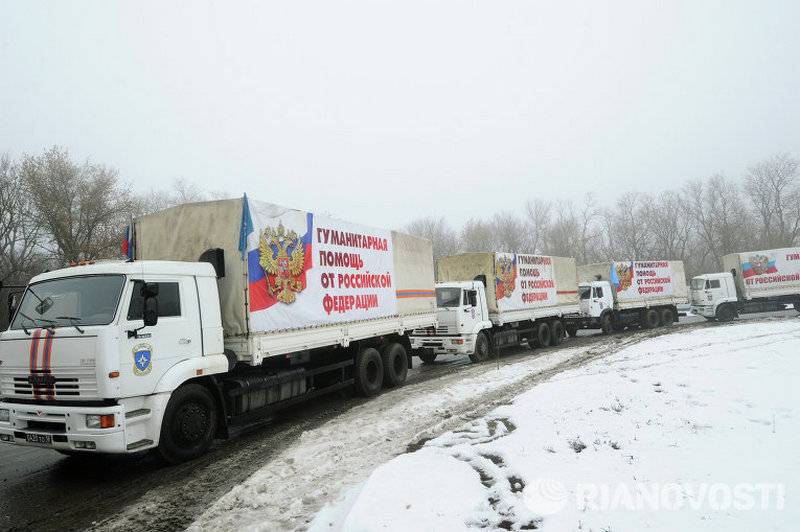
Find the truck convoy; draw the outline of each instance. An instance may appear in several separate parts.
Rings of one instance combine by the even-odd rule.
[[[437,266],[437,282],[436,286],[438,326],[414,330],[410,343],[425,362],[430,363],[440,354],[468,354],[473,362],[484,361],[494,349],[527,341],[530,348],[560,345],[565,333],[575,337],[579,329],[600,329],[605,333],[641,326],[652,328],[678,321],[677,305],[688,301],[683,263],[679,261],[647,261],[605,262],[576,267],[575,259],[569,258],[505,253],[469,253],[439,259]]]
[[[724,272],[705,274],[693,278],[691,282],[691,303],[693,312],[710,320],[729,321],[741,314],[756,312],[783,310],[790,304],[800,313],[800,248],[785,248],[769,250],[729,254],[722,257],[721,262]]]
[[[493,350],[527,341],[530,346],[547,346],[560,344],[565,335],[563,317],[579,311],[575,259],[569,258],[507,253],[467,253],[454,256],[440,258],[437,264],[437,278],[436,291],[438,327],[416,328],[411,337],[412,348],[420,351],[420,357],[427,363],[433,362],[439,353],[468,354],[473,363],[486,360]]]
[[[237,428],[268,417],[278,409],[348,386],[367,397],[404,382],[411,361],[409,332],[436,324],[433,264],[431,242],[395,232],[367,227],[245,198],[183,205],[137,219],[132,227],[134,260],[83,265],[49,272],[33,278],[25,290],[8,330],[0,334],[0,441],[47,447],[69,454],[82,452],[127,453],[156,448],[169,462],[180,462],[203,454],[215,438],[224,438]]]

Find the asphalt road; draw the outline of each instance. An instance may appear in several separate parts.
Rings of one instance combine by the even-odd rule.
[[[261,467],[267,457],[291,445],[303,432],[321,424],[366,400],[347,394],[330,396],[287,410],[270,423],[226,442],[217,442],[208,455],[186,464],[167,466],[153,453],[129,456],[65,457],[51,450],[0,444],[0,530],[75,530],[107,525],[119,511],[136,505],[138,499],[154,488],[162,488],[166,496],[181,498],[175,503],[185,509],[180,515],[164,515],[157,518],[161,530],[181,529],[188,525],[187,517],[197,513]],[[467,357],[448,356],[439,358],[434,366],[418,365],[409,373],[408,385],[457,371],[469,362]],[[527,348],[504,349],[503,360],[533,355]],[[569,340],[568,345],[592,344],[597,334],[582,331],[578,338]],[[768,317],[797,316],[793,310],[783,313],[749,315],[744,319],[756,319]],[[681,319],[681,323],[702,325],[703,318],[690,317]],[[152,529],[153,515],[143,520]]]

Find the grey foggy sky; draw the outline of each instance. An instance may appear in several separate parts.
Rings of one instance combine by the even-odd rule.
[[[778,151],[800,152],[800,2],[672,2],[394,1],[325,1],[310,2],[44,2],[2,1],[0,24],[0,153],[37,153],[54,143],[68,148],[73,157],[112,165],[139,190],[164,187],[180,176],[206,189],[247,193],[260,199],[384,227],[398,227],[414,217],[442,213],[456,227],[470,217],[521,207],[527,197],[567,198],[594,189],[605,204],[626,190],[655,191],[719,171],[738,178],[750,163]]]

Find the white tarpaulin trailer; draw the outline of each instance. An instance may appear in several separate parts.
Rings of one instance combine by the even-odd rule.
[[[688,302],[688,293],[682,261],[621,261],[594,263],[578,267],[578,278],[580,283],[587,283],[598,280],[607,281],[614,287],[613,293],[615,302],[619,309],[636,308],[663,305],[675,305]]]
[[[773,297],[800,294],[800,248],[797,247],[729,254],[724,256],[721,260],[724,271],[733,274],[738,294],[741,299],[746,300],[763,297]]]
[[[347,346],[352,341],[384,334],[402,334],[406,331],[435,324],[435,300],[432,249],[429,241],[393,231],[372,228],[321,215],[248,199],[244,198],[187,204],[139,218],[135,221],[136,259],[197,261],[201,254],[210,248],[222,248],[225,253],[225,277],[219,281],[220,297],[226,348],[232,349],[240,359],[256,364],[266,357],[336,344]]]

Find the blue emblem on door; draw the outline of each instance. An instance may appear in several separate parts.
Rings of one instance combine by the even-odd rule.
[[[134,362],[133,371],[136,376],[143,376],[149,374],[152,369],[152,347],[148,344],[140,344],[133,348],[133,358]]]

